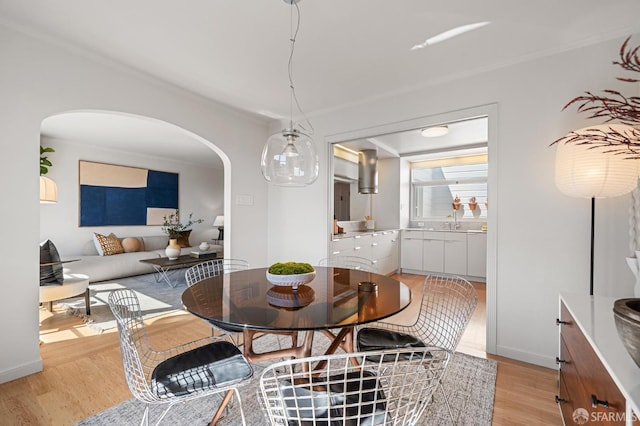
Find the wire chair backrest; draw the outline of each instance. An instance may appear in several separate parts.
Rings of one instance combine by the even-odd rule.
[[[138,298],[135,292],[129,289],[122,289],[111,292],[108,298],[108,303],[117,323],[125,377],[131,393],[139,400],[151,402],[157,399],[151,390],[149,383],[153,368],[145,365],[139,354],[153,352],[149,344]]]
[[[356,256],[333,256],[335,257],[324,258],[319,260],[318,265],[321,266],[336,267],[360,270],[368,272],[376,272],[376,268],[374,263],[368,259]]]
[[[430,275],[424,279],[420,310],[415,322],[411,325],[401,325],[388,322],[378,322],[367,324],[364,328],[380,328],[413,335],[420,339],[425,345],[441,347],[454,352],[477,305],[478,299],[475,289],[471,283],[464,278],[453,276]]]
[[[293,359],[273,364],[266,368],[260,379],[261,401],[272,425],[307,424],[311,425],[330,424],[415,425],[432,399],[433,393],[448,364],[450,353],[442,348],[423,347],[354,353],[345,353],[307,358]],[[321,368],[313,370],[319,361],[327,361]]]
[[[212,259],[186,269],[185,276],[188,287],[202,280],[226,273],[248,269],[249,265],[248,261],[239,259]]]

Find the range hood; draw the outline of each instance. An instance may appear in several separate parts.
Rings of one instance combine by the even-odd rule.
[[[359,151],[358,155],[358,192],[361,194],[376,194],[378,193],[377,150],[375,149],[367,149]]]

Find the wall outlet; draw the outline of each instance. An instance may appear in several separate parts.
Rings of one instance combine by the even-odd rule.
[[[424,222],[418,222],[418,227],[424,227]]]

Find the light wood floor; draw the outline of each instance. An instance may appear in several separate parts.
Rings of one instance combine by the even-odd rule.
[[[98,335],[77,318],[60,311],[55,304],[53,314],[40,307],[40,346],[44,367],[42,372],[0,385],[0,425],[71,425],[80,420],[132,397],[124,380],[117,333],[113,330]],[[554,400],[557,384],[557,375],[556,371],[504,358],[488,355],[498,361],[498,370],[493,420],[494,425],[560,425],[562,422]],[[160,347],[167,347],[208,335],[211,329],[200,320],[187,313],[177,313],[156,318],[148,321],[148,331],[151,343]],[[479,305],[458,349],[462,352],[481,357],[487,357],[484,351],[485,331],[485,293],[484,284],[475,283],[479,298]],[[413,288],[421,289],[423,276],[400,275],[401,279]]]

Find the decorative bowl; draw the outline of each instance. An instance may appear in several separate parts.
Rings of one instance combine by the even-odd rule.
[[[268,303],[275,306],[292,310],[298,309],[308,305],[314,300],[315,292],[311,287],[304,285],[300,285],[295,291],[292,287],[274,286],[268,290],[266,296]]]
[[[618,334],[624,345],[627,351],[638,367],[640,367],[640,298],[628,298],[626,299],[620,299],[615,301],[613,310],[616,327]]]
[[[267,280],[272,284],[278,286],[288,286],[295,290],[301,285],[306,284],[312,281],[315,277],[316,271],[301,274],[285,275],[280,275],[272,274],[267,271],[266,276]]]

